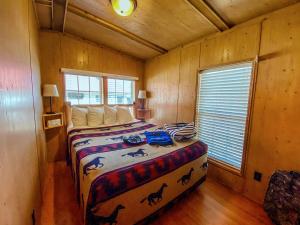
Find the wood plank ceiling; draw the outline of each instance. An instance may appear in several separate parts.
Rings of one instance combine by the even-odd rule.
[[[122,17],[117,15],[113,10],[108,0],[35,0],[36,4],[36,9],[41,29],[55,30],[72,34],[121,51],[139,58],[146,59],[166,52],[175,47],[189,42],[209,34],[222,31],[250,19],[286,6],[299,2],[299,0],[200,0],[137,0],[138,6],[135,12],[130,17]]]

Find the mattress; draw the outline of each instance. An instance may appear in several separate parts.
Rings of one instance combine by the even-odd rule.
[[[68,135],[69,151],[69,158],[76,187],[78,196],[84,216],[85,225],[106,224],[111,224],[126,225],[142,223],[173,201],[179,196],[204,181],[206,175],[207,165],[207,146],[203,143],[197,140],[190,140],[184,143],[174,142],[174,145],[166,147],[160,146],[151,146],[146,143],[144,133],[146,131],[153,131],[158,128],[156,125],[140,121],[119,125],[95,128],[75,128],[69,131]],[[138,145],[133,146],[123,142],[122,137],[138,133],[143,137],[144,142]]]

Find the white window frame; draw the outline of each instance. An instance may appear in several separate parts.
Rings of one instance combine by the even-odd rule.
[[[78,93],[83,92],[88,92],[89,94],[89,98],[90,100],[90,96],[91,92],[98,92],[96,91],[91,91],[90,88],[90,78],[92,77],[96,78],[100,78],[99,81],[99,85],[100,89],[99,92],[101,96],[101,103],[99,104],[95,103],[97,104],[92,103],[86,104],[80,104],[79,102],[79,98],[77,104],[72,104],[75,105],[102,105],[104,102],[104,90],[103,81],[103,77],[99,77],[99,76],[92,75],[76,74],[64,73],[64,97],[66,101],[67,99],[67,91],[73,91]],[[77,88],[76,90],[66,89],[66,75],[76,76],[77,78]],[[89,78],[89,91],[80,91],[79,88],[79,76],[85,76]]]
[[[104,78],[107,80],[106,85],[107,90],[106,97],[105,96],[107,103],[107,104],[112,105],[133,105],[133,104],[135,101],[135,82],[134,80],[124,79],[112,77],[106,77],[108,78]],[[132,91],[131,95],[132,99],[132,103],[130,104],[123,103],[119,104],[109,104],[108,101],[109,90],[108,89],[108,79],[118,80],[123,81],[123,97],[125,93],[124,92],[124,81],[128,81],[132,82],[132,88],[131,92]],[[115,88],[116,90],[116,86],[115,84]]]
[[[215,69],[221,67],[229,66],[234,65],[246,63],[252,63],[251,79],[250,82],[248,100],[248,105],[246,121],[244,134],[243,153],[242,157],[241,168],[239,169],[225,162],[212,158],[208,156],[208,162],[216,166],[226,170],[232,173],[240,176],[244,176],[245,174],[245,166],[248,153],[250,131],[252,115],[253,107],[253,101],[255,93],[255,89],[257,70],[258,61],[257,56],[255,60],[247,61],[243,61],[234,63],[208,67],[200,70],[198,70],[197,79],[196,98],[195,117],[195,122],[196,126],[198,126],[197,122],[199,121],[197,109],[198,111],[198,102],[201,101],[200,98],[200,94],[198,94],[198,92],[201,86],[201,80],[200,78],[203,71],[210,69]],[[198,127],[197,130],[199,130]],[[198,137],[199,139],[199,134]]]
[[[67,101],[66,94],[67,89],[66,88],[66,84],[65,75],[85,76],[92,77],[100,77],[101,84],[101,95],[102,99],[101,104],[90,104],[93,105],[107,105],[108,103],[108,86],[107,79],[127,80],[133,82],[132,93],[133,104],[111,104],[109,105],[113,105],[133,106],[136,100],[136,87],[137,83],[135,82],[139,80],[139,78],[138,77],[132,76],[113,74],[103,73],[99,72],[91,71],[80,70],[64,68],[61,68],[60,71],[63,75],[64,85],[64,100]],[[83,106],[86,105],[90,105],[88,104],[72,104],[75,105],[79,105]],[[79,92],[79,87],[78,90],[74,90]],[[79,81],[78,84],[79,86]]]

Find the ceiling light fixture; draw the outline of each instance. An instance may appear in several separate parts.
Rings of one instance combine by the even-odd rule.
[[[119,15],[123,16],[127,16],[131,15],[136,8],[137,6],[137,1],[135,0],[110,0],[112,6],[114,11]]]

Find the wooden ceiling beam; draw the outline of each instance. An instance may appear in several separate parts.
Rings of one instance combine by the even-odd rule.
[[[220,31],[223,31],[229,29],[230,27],[221,16],[218,15],[213,8],[212,8],[203,0],[186,0],[187,4],[188,3],[197,11],[208,20],[208,22],[212,24],[214,26]]]
[[[122,35],[141,44],[161,53],[165,53],[169,51],[161,47],[130,32],[124,29],[123,28],[109,22],[84,10],[72,4],[68,4],[67,9],[68,11],[81,17],[89,20],[109,29]]]
[[[67,10],[68,0],[53,0],[52,17],[53,15],[52,22],[52,30],[60,31],[63,32],[64,30],[64,25],[65,23]]]
[[[36,4],[48,7],[51,7],[52,3],[50,0],[35,0],[35,2]]]
[[[65,1],[64,15],[63,19],[62,32],[64,32],[65,28],[66,18],[67,14],[66,16],[67,12],[68,4],[68,0]]]
[[[54,0],[52,0],[51,5],[51,29],[54,29]]]

